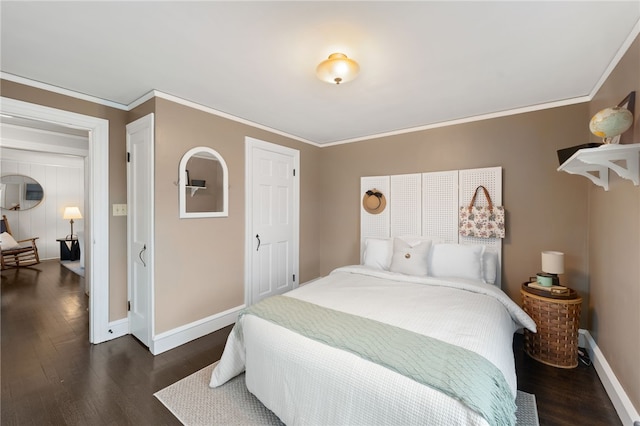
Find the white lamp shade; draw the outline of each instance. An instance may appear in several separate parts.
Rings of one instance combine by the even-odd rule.
[[[63,218],[66,219],[82,219],[82,215],[81,214],[79,208],[74,206],[75,207],[66,207],[64,211]]]
[[[554,274],[560,274],[564,273],[564,253],[555,251],[542,251],[542,271],[547,273]]]

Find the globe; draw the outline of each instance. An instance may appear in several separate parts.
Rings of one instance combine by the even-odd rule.
[[[604,139],[605,143],[609,143],[611,138],[612,138],[623,133],[630,128],[633,122],[633,116],[631,112],[625,108],[619,107],[618,106],[604,109],[596,113],[591,119],[589,125],[590,131],[595,135]]]

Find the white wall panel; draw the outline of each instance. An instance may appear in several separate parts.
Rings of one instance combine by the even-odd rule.
[[[502,171],[501,167],[494,167],[490,168],[472,169],[459,170],[459,197],[462,203],[468,205],[474,193],[474,191],[479,185],[483,185],[489,192],[493,202],[497,205],[502,205]],[[476,205],[484,206],[488,205],[484,196],[478,195]]]
[[[484,186],[489,193],[494,205],[502,205],[502,167],[459,170],[459,190],[460,206],[468,206],[473,196],[475,189],[480,185]],[[502,239],[467,237],[460,236],[458,241],[462,244],[481,244],[486,246],[488,250],[498,252],[499,264],[502,265]],[[484,206],[489,206],[482,190],[480,190],[476,199],[475,205]],[[501,281],[501,274],[498,274],[497,281],[497,286],[500,287]]]
[[[393,202],[388,203],[388,207],[390,215],[390,236],[393,237],[409,235],[414,236],[422,235],[422,219],[421,215],[422,193],[421,187],[422,183],[421,174],[390,175],[390,194],[393,198]]]
[[[369,237],[386,238],[390,236],[390,221],[389,206],[392,202],[392,197],[389,190],[390,184],[390,180],[389,176],[384,176],[380,177],[365,177],[361,178],[361,190],[359,195],[359,199],[361,211],[361,234],[362,238]],[[384,194],[387,204],[387,208],[382,212],[378,214],[370,214],[362,207],[362,199],[366,191],[374,189]]]
[[[458,243],[458,170],[453,171],[435,172],[426,173],[422,174],[422,236],[427,237],[437,237],[448,243]]]
[[[366,238],[388,238],[390,235],[390,221],[389,206],[392,201],[392,197],[390,193],[390,176],[375,176],[373,177],[361,177],[361,188],[359,196],[359,200],[361,213],[361,257],[364,249],[364,242]],[[366,191],[375,189],[385,195],[387,206],[383,212],[374,215],[367,212],[362,205],[362,200]]]

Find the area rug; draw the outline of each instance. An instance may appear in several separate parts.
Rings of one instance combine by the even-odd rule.
[[[213,368],[218,363],[214,363],[187,377],[153,394],[185,425],[191,426],[218,425],[283,425],[279,418],[269,410],[254,396],[247,390],[243,373],[219,388],[212,389],[208,386]],[[535,395],[518,391],[516,402],[518,407],[517,416],[517,425],[528,426],[539,426]]]
[[[80,266],[80,261],[61,261],[62,266],[63,266],[80,276],[84,277],[84,272],[85,268]]]

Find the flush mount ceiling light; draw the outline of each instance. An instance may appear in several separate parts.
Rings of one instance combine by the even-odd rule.
[[[316,71],[318,78],[329,83],[339,84],[348,82],[356,78],[359,71],[359,64],[353,60],[348,58],[345,54],[339,53],[333,53],[325,60],[318,65]]]

